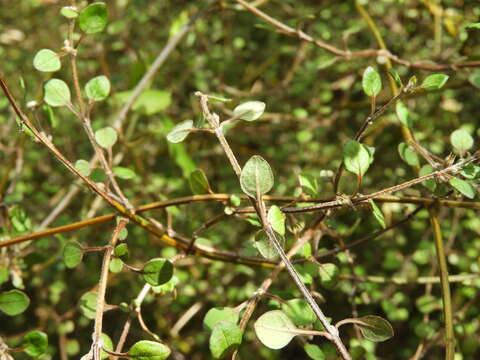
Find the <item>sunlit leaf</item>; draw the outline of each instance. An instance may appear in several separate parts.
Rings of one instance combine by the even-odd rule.
[[[102,2],[98,2],[89,5],[80,12],[79,17],[79,25],[81,30],[88,34],[92,34],[100,32],[106,27],[108,18],[108,14],[106,5]]]
[[[285,225],[286,215],[282,212],[278,206],[274,205],[272,205],[268,211],[267,218],[274,231],[280,235],[283,236],[285,235]]]
[[[13,290],[7,291],[0,293],[0,311],[10,316],[14,316],[23,313],[28,307],[30,303],[29,297],[23,292],[17,289]]]
[[[249,121],[253,121],[258,119],[263,113],[265,109],[265,103],[258,101],[249,101],[237,106],[233,111],[235,117],[237,117],[243,120]]]
[[[161,343],[152,341],[143,340],[137,342],[132,346],[128,352],[129,357],[136,360],[163,360],[168,358],[171,352],[171,350],[165,345]]]
[[[212,331],[215,326],[221,321],[228,322],[235,324],[238,322],[239,316],[238,312],[234,310],[236,309],[225,307],[219,307],[221,308],[216,307],[209,310],[205,316],[203,322],[204,327],[209,330]]]
[[[382,85],[380,76],[376,70],[372,67],[368,66],[364,72],[362,80],[362,86],[365,93],[369,96],[373,97],[377,95],[380,91]]]
[[[117,133],[114,128],[110,127],[107,127],[100,129],[95,132],[95,139],[98,144],[99,145],[104,148],[107,149],[113,146],[117,141],[118,137]]]
[[[45,83],[44,88],[44,101],[49,105],[53,107],[57,107],[64,106],[70,102],[71,98],[71,94],[68,85],[63,81],[59,79],[51,79]]]
[[[58,54],[53,51],[49,49],[42,49],[37,52],[34,58],[33,63],[34,67],[38,70],[44,72],[54,72],[60,70],[61,64]]]
[[[285,313],[279,310],[274,310],[265,313],[257,319],[254,325],[256,335],[263,344],[269,348],[274,349],[280,349],[286,346],[296,335],[292,331],[296,330],[295,325]]]
[[[39,331],[32,331],[23,337],[22,342],[23,351],[27,354],[32,357],[38,357],[46,352],[48,344],[48,339],[47,335],[43,332]]]
[[[106,76],[100,75],[89,80],[85,86],[85,91],[89,99],[93,101],[99,101],[103,100],[109,96],[110,90],[110,82]]]
[[[143,268],[142,272],[142,276],[144,280],[148,283],[153,286],[157,286],[163,284],[167,282],[172,278],[173,274],[173,264],[169,260],[161,258],[156,258],[147,262]]]
[[[219,359],[224,357],[234,351],[241,343],[243,334],[241,329],[235,324],[228,322],[221,321],[214,327],[209,340],[209,347],[212,354],[214,358]]]
[[[449,76],[444,74],[434,74],[427,76],[422,83],[420,87],[428,91],[438,90],[439,89],[443,87],[447,80],[448,80]]]
[[[193,121],[191,120],[186,120],[176,125],[167,135],[167,140],[172,143],[178,143],[183,141],[188,135],[193,127]]]
[[[84,251],[81,245],[76,241],[71,241],[65,244],[63,251],[63,260],[67,268],[74,268],[80,264],[82,260]]]
[[[365,339],[375,342],[380,342],[385,341],[389,339],[394,336],[393,328],[388,321],[378,316],[372,315],[368,315],[363,317],[356,319],[361,321],[361,324],[356,323],[359,327],[361,332]]]
[[[474,187],[468,182],[464,180],[456,178],[453,178],[449,180],[449,184],[458,191],[465,196],[470,199],[472,199],[475,197],[476,191]]]

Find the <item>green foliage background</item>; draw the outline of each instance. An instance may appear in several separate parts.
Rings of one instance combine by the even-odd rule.
[[[165,63],[127,117],[121,139],[112,151],[126,153],[121,165],[135,171],[134,179],[118,181],[133,205],[191,195],[187,176],[198,167],[204,170],[214,192],[240,194],[240,186],[213,135],[191,133],[185,142],[170,145],[164,137],[175,124],[188,119],[201,122],[201,111],[194,91],[232,98],[234,103],[218,104],[214,108],[225,120],[236,105],[251,99],[266,102],[266,113],[255,123],[242,122],[228,129],[226,135],[242,166],[252,155],[261,154],[275,171],[275,185],[270,195],[301,196],[298,174],[316,178],[320,188],[316,197],[334,197],[330,182],[320,177],[322,169],[334,171],[340,165],[343,143],[352,138],[370,111],[370,101],[362,91],[361,78],[367,65],[380,71],[384,88],[376,100],[379,105],[391,98],[385,71],[377,58],[339,59],[317,47],[281,33],[231,1],[218,1],[200,18]],[[325,260],[337,264],[341,278],[329,287],[320,282],[316,266],[298,266],[311,289],[321,294],[320,307],[336,321],[352,316],[352,303],[361,315],[375,314],[390,320],[395,331],[393,339],[376,345],[356,338],[353,328],[342,330],[355,359],[411,359],[420,342],[425,341],[427,359],[441,359],[444,351],[437,335],[443,327],[440,286],[414,283],[418,276],[438,276],[432,232],[427,211],[423,209],[411,222],[351,250],[352,266],[344,252]],[[0,266],[9,272],[0,290],[23,289],[32,301],[26,312],[12,318],[0,313],[0,336],[15,343],[18,334],[37,328],[49,334],[49,351],[41,359],[59,359],[59,341],[65,341],[70,358],[78,358],[88,351],[93,323],[77,311],[80,297],[97,285],[102,261],[98,253],[87,253],[78,268],[67,269],[62,260],[63,245],[72,239],[86,246],[102,246],[109,240],[112,222],[0,250]],[[131,91],[171,36],[203,5],[203,1],[136,1],[108,0],[109,22],[105,32],[84,37],[78,50],[79,77],[83,84],[95,76],[106,75],[113,86],[109,99],[96,105],[91,118],[95,130],[111,125]],[[141,309],[146,323],[175,352],[175,359],[210,359],[208,345],[209,332],[202,325],[203,316],[211,307],[236,306],[250,297],[270,271],[189,256],[175,265],[175,290],[147,297]],[[444,63],[479,60],[478,30],[465,28],[479,19],[480,7],[477,1],[379,0],[363,2],[392,53],[410,61],[428,60]],[[0,241],[35,231],[76,180],[42,147],[17,127],[5,97],[0,97]],[[67,32],[67,21],[58,13],[64,2],[29,0],[14,2],[0,1],[0,70],[23,106],[30,101],[42,102],[42,83],[50,77],[33,69],[32,58],[42,48],[60,50]],[[468,68],[445,72],[451,77],[441,91],[416,93],[406,99],[416,139],[431,152],[444,159],[452,150],[449,138],[454,129],[465,128],[478,143],[478,69]],[[324,41],[354,50],[378,48],[371,31],[352,1],[319,1],[270,0],[260,7],[263,11]],[[365,143],[375,147],[375,159],[363,180],[362,193],[372,192],[416,177],[416,172],[400,158],[397,148],[403,136],[393,106],[368,132]],[[442,208],[439,215],[448,253],[449,273],[480,273],[480,221],[476,210]],[[479,279],[451,283],[458,359],[479,359],[478,335],[480,330]],[[54,108],[51,118],[41,105],[28,113],[70,160],[89,159],[94,153],[77,119],[65,108]],[[380,229],[370,210],[358,208],[338,212],[324,222],[319,249],[332,249]],[[261,314],[281,305],[276,299],[263,298],[243,338],[239,358],[284,359],[307,359],[303,340],[319,345],[331,359],[335,350],[325,339],[295,339],[282,351],[269,350],[256,339],[252,324]],[[252,238],[257,229],[244,219],[229,217],[202,234],[199,240],[218,248],[256,256]],[[203,223],[225,211],[221,203],[193,203],[154,212],[150,215],[165,225],[169,219],[174,230],[188,237]],[[129,265],[140,267],[153,257],[173,257],[176,252],[131,223],[128,228]],[[112,211],[84,187],[50,226],[64,225]],[[110,274],[107,293],[108,304],[131,303],[145,283],[133,272]],[[286,300],[300,296],[287,274],[281,274],[268,291]],[[116,342],[127,315],[113,310],[105,314],[105,332]],[[414,205],[382,204],[388,224],[414,209]],[[429,5],[442,7],[440,50],[435,52],[435,20]],[[200,308],[178,334],[170,333],[174,323],[194,305]],[[414,75],[423,80],[430,72],[394,65],[404,81]],[[355,192],[355,175],[344,172],[340,192],[348,194]],[[311,224],[316,214],[290,217],[290,228]],[[127,345],[148,337],[136,323],[131,330]],[[356,290],[352,275],[385,277],[386,283],[359,281]],[[68,61],[62,58],[62,70],[54,76],[72,84]],[[402,194],[415,196],[429,194],[420,184]],[[393,276],[411,280],[406,286],[388,283]],[[100,182],[105,176],[97,169],[91,177]],[[289,233],[286,246],[293,245],[293,235]],[[444,196],[446,186],[435,193]]]

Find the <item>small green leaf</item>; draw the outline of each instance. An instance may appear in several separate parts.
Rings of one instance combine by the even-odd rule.
[[[416,306],[421,313],[426,314],[436,310],[440,310],[441,309],[441,305],[437,298],[431,295],[424,295],[417,298],[415,302]]]
[[[386,225],[384,216],[381,210],[375,203],[372,198],[369,201],[372,207],[372,210],[375,218],[382,228],[386,229]]]
[[[285,225],[286,215],[282,212],[278,206],[274,205],[272,205],[269,210],[268,213],[267,217],[268,221],[272,227],[275,232],[282,236],[285,236]]]
[[[338,281],[339,271],[338,267],[335,264],[331,263],[325,263],[318,266],[318,272],[322,285],[327,288],[331,288],[337,285]]]
[[[172,143],[178,143],[183,141],[188,135],[193,127],[193,121],[191,120],[186,120],[176,125],[167,135],[167,140]]]
[[[85,176],[89,176],[91,172],[90,164],[88,161],[81,159],[80,159],[75,162],[75,167],[81,174]]]
[[[111,339],[107,334],[103,333],[102,332],[101,337],[103,344],[103,346],[101,346],[107,350],[112,351],[113,351],[113,344]],[[102,350],[101,353],[101,359],[108,359],[109,357],[108,353]]]
[[[356,319],[361,321],[363,324],[356,323],[359,327],[362,334],[365,339],[375,342],[381,342],[389,339],[394,336],[393,328],[388,321],[378,316],[372,315],[366,315],[368,316]]]
[[[123,267],[123,262],[121,259],[117,258],[112,258],[110,264],[109,263],[109,268],[110,272],[114,273],[118,273],[122,271]]]
[[[368,169],[370,164],[373,157],[366,146],[358,142],[353,140],[349,140],[345,145],[343,151],[343,156],[345,167],[347,170],[359,176],[363,176]]]
[[[80,311],[83,315],[89,319],[94,319],[96,314],[96,309],[98,293],[96,292],[87,292],[80,298],[79,303]]]
[[[85,86],[85,91],[89,99],[93,101],[99,101],[103,100],[109,96],[111,86],[109,80],[105,75],[100,75],[89,80]]]
[[[264,230],[259,230],[255,236],[255,246],[263,257],[267,259],[273,259],[277,257],[278,253],[276,249],[273,245],[268,236]],[[283,236],[277,233],[277,239],[280,244],[283,247],[285,240]]]
[[[444,74],[434,74],[427,76],[424,80],[421,85],[421,88],[426,89],[424,90],[430,91],[437,90],[443,87],[447,80],[448,80],[449,76]]]
[[[419,163],[419,158],[416,152],[413,151],[409,146],[402,142],[398,145],[398,151],[401,158],[404,161],[409,165],[412,166],[419,166],[420,162]]]
[[[15,289],[16,290],[12,290],[0,293],[0,311],[10,316],[14,316],[20,314],[26,310],[30,304],[30,300],[28,296],[23,292]]]
[[[480,175],[480,167],[476,165],[472,164],[468,164],[462,167],[461,175],[467,179],[471,180],[474,179],[478,178]]]
[[[168,358],[171,352],[171,350],[165,345],[161,343],[152,341],[143,340],[136,343],[132,346],[128,352],[128,354],[132,359],[139,360],[163,360]]]
[[[264,345],[271,349],[280,349],[286,346],[295,336],[295,334],[291,332],[296,330],[295,325],[285,313],[279,310],[274,310],[265,313],[257,319],[254,325],[256,335]]]
[[[51,79],[45,83],[44,88],[44,101],[49,105],[53,107],[59,107],[64,106],[70,102],[71,98],[71,94],[69,89],[66,83],[59,79]]]
[[[65,244],[63,251],[63,260],[67,268],[74,268],[81,263],[83,256],[84,251],[83,250],[82,246],[76,241],[71,241]]]
[[[53,51],[49,49],[40,49],[36,54],[33,61],[33,64],[36,69],[43,72],[54,72],[60,70],[61,64],[58,54]]]
[[[316,315],[308,304],[304,299],[292,299],[281,305],[283,312],[293,321],[296,326],[306,326],[314,323],[316,319]]]
[[[190,174],[189,178],[189,182],[190,188],[193,194],[206,194],[211,193],[211,189],[207,178],[203,170],[201,169],[196,169]]]
[[[465,196],[470,199],[472,199],[475,197],[475,193],[476,193],[475,189],[471,184],[466,181],[456,178],[451,178],[449,181],[450,185],[458,191]]]
[[[114,250],[114,255],[117,257],[124,257],[128,255],[128,246],[126,243],[122,243],[122,244],[117,245]],[[119,237],[120,239],[120,236]]]
[[[212,331],[215,326],[221,321],[228,322],[235,324],[238,322],[239,314],[235,309],[227,307],[219,307],[217,308],[213,308],[208,311],[204,318],[203,323],[204,327],[210,331]]]
[[[477,69],[469,75],[468,80],[471,84],[477,88],[480,88],[480,70]]]
[[[102,147],[106,149],[111,148],[117,141],[118,137],[117,133],[114,128],[110,127],[105,127],[95,132],[95,139],[98,144]]]
[[[112,169],[114,174],[118,177],[125,180],[129,180],[134,178],[137,176],[135,172],[129,168],[117,166]]]
[[[72,19],[78,17],[78,9],[74,6],[65,6],[61,8],[60,13],[63,16],[69,19]]]
[[[399,101],[396,105],[396,113],[401,123],[409,128],[412,124],[412,120],[411,122],[409,111],[405,104],[403,102]]]
[[[364,91],[367,95],[371,97],[375,97],[380,91],[382,85],[380,76],[376,70],[372,67],[368,66],[364,72],[362,80],[362,86]]]
[[[23,337],[22,342],[23,351],[28,355],[32,357],[38,357],[46,352],[48,344],[48,339],[47,335],[43,332],[39,331],[32,331]]]
[[[161,285],[167,282],[172,278],[173,274],[173,264],[169,260],[161,258],[156,258],[147,262],[143,268],[142,272],[142,276],[144,280],[152,286],[156,286]]]
[[[397,71],[393,69],[389,69],[388,71],[390,75],[391,75],[398,87],[403,87],[403,84],[401,79],[400,76]]]
[[[307,174],[299,174],[298,177],[300,185],[301,186],[303,191],[304,191],[309,195],[313,197],[317,196],[318,194],[319,188],[318,179],[314,176]]]
[[[104,29],[107,24],[107,20],[108,16],[106,4],[102,2],[98,2],[89,5],[80,12],[79,17],[79,23],[80,29],[84,32],[88,34],[92,34],[100,32]]]
[[[222,358],[234,351],[241,343],[242,339],[242,331],[237,325],[230,322],[224,322],[220,322],[214,327],[209,340],[209,347],[213,357],[217,359]]]
[[[463,129],[456,129],[450,136],[450,141],[455,150],[462,155],[473,146],[474,142],[473,138],[472,137],[469,133],[469,132]]]
[[[259,195],[263,195],[270,191],[274,183],[273,173],[270,166],[267,161],[260,156],[254,155],[246,163],[242,170],[240,178],[240,182],[243,192],[250,196],[255,198]]]
[[[309,357],[310,358],[314,360],[325,360],[326,358],[324,353],[320,348],[319,346],[312,344],[307,343],[306,345],[305,343],[304,349],[305,351]]]
[[[434,192],[436,188],[437,184],[435,180],[436,179],[430,179],[422,182],[421,184],[426,187],[429,191]],[[432,166],[428,164],[427,164],[423,166],[422,167],[419,172],[419,176],[423,176],[426,175],[431,174],[434,170]]]
[[[258,101],[249,101],[237,106],[233,111],[235,117],[248,121],[253,121],[258,119],[264,112],[266,105],[264,102]]]

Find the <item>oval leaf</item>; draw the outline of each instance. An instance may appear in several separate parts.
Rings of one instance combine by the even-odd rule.
[[[143,340],[136,343],[132,346],[128,352],[128,355],[132,358],[136,360],[160,360],[167,359],[171,352],[171,350],[165,345],[161,343],[152,341]]]
[[[389,339],[394,336],[394,332],[392,327],[390,323],[386,320],[378,316],[372,315],[366,315],[368,316],[356,319],[361,321],[363,324],[356,323],[359,327],[361,332],[365,339],[375,342],[381,342]]]
[[[78,17],[78,9],[74,6],[65,6],[61,8],[60,13],[63,16],[70,19]]]
[[[0,294],[0,311],[10,316],[14,316],[19,314],[25,311],[29,307],[30,300],[26,294],[19,290],[11,290],[1,293]]]
[[[359,176],[363,176],[368,169],[371,162],[371,155],[367,148],[362,144],[358,142],[353,140],[349,140],[345,145],[343,151],[343,156],[345,167],[347,170]]]
[[[271,206],[268,212],[267,218],[274,231],[280,235],[283,236],[285,235],[285,225],[286,215],[282,212],[278,206],[274,205],[272,206]]]
[[[178,143],[183,141],[188,135],[193,127],[193,121],[191,120],[186,120],[176,125],[167,135],[167,140],[172,143]]]
[[[32,331],[23,337],[22,343],[23,351],[32,357],[38,357],[46,352],[48,344],[48,339],[47,335],[43,332],[39,331]]]
[[[107,23],[108,14],[106,5],[102,2],[98,2],[89,5],[80,12],[79,19],[79,25],[81,30],[88,34],[97,33],[103,31]]]
[[[100,101],[105,99],[109,95],[110,91],[110,82],[106,76],[102,75],[96,77],[89,80],[85,86],[85,90],[88,98],[93,101]]]
[[[63,255],[63,260],[67,268],[74,268],[81,263],[83,256],[84,251],[83,250],[82,246],[76,241],[70,241],[64,246]]]
[[[118,136],[116,130],[111,127],[106,127],[104,128],[96,131],[95,134],[95,139],[98,144],[102,147],[107,149],[111,147],[117,142]]]
[[[45,83],[44,88],[44,101],[49,105],[53,107],[57,107],[64,106],[70,102],[71,96],[70,90],[65,82],[59,79],[51,79]]]
[[[128,168],[124,167],[117,166],[112,169],[115,175],[120,178],[125,180],[129,180],[134,178],[136,177],[136,173],[132,170]]]
[[[428,76],[424,79],[420,87],[426,90],[429,91],[437,90],[444,86],[449,77],[448,75],[442,74],[433,74]]]
[[[189,183],[191,190],[193,194],[206,194],[211,192],[211,189],[207,178],[203,170],[199,169],[196,169],[190,174],[189,179]]]
[[[238,322],[239,314],[235,309],[227,307],[219,307],[217,308],[213,308],[208,311],[204,318],[203,323],[204,327],[209,330],[212,331],[217,324],[222,321],[231,323],[235,324]]]
[[[381,88],[381,80],[380,76],[376,70],[372,67],[368,66],[364,72],[362,80],[362,86],[364,91],[368,96],[373,97],[374,97],[380,92]]]
[[[457,151],[458,153],[462,154],[473,146],[474,142],[473,138],[472,137],[469,133],[469,132],[463,129],[456,129],[450,136],[450,141],[452,145]]]
[[[80,311],[83,315],[89,319],[94,319],[96,314],[97,296],[98,296],[97,292],[87,292],[80,298],[79,303]]]
[[[242,170],[240,178],[241,189],[248,195],[256,198],[257,194],[262,195],[270,191],[274,183],[273,173],[270,166],[267,161],[260,156],[254,155],[246,163]]]
[[[81,174],[85,176],[89,176],[91,172],[90,164],[88,161],[81,159],[80,159],[75,162],[75,167]]]
[[[475,196],[475,192],[476,194],[475,188],[469,183],[467,181],[456,178],[453,178],[449,180],[449,184],[462,194],[468,198],[472,200]]]
[[[146,263],[142,271],[142,276],[144,280],[148,283],[153,286],[157,286],[163,284],[167,282],[172,278],[173,274],[173,264],[169,260],[161,258],[155,258]]]
[[[34,67],[38,70],[44,72],[54,72],[60,70],[61,64],[59,57],[55,52],[49,49],[42,49],[37,52],[34,58],[33,63]]]
[[[248,121],[253,121],[259,118],[264,112],[266,105],[264,102],[258,101],[249,101],[237,106],[233,111],[235,117]]]
[[[320,265],[319,266],[318,272],[319,274],[320,280],[323,286],[330,288],[336,286],[338,282],[339,270],[337,266],[335,264],[331,263],[325,263]]]
[[[255,331],[257,336],[262,343],[269,348],[274,349],[280,349],[286,346],[295,336],[295,334],[288,330],[297,330],[294,324],[286,314],[279,310],[274,310],[266,313],[257,319],[254,325]]]
[[[268,236],[264,230],[259,230],[255,236],[255,246],[263,257],[267,259],[273,259],[277,257],[278,253],[276,249],[273,245]],[[283,247],[285,240],[283,236],[279,234],[275,234],[277,235],[277,239],[281,246]]]
[[[210,337],[209,344],[210,350],[214,358],[218,359],[224,357],[228,354],[232,352],[241,344],[242,338],[242,331],[237,325],[230,322],[221,321],[214,328],[212,332]]]

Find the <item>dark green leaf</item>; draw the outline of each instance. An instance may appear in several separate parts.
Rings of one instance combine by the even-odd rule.
[[[357,318],[363,323],[361,324],[356,323],[359,327],[361,332],[365,339],[375,342],[380,342],[385,341],[389,339],[394,336],[393,328],[388,321],[378,316],[372,315],[368,315],[361,318]]]
[[[307,343],[304,347],[305,352],[306,352],[310,359],[317,360],[324,360],[326,359],[325,355],[318,345],[311,344]]]
[[[161,258],[156,258],[147,262],[143,268],[142,272],[142,276],[144,280],[148,283],[153,286],[157,286],[163,284],[167,282],[172,278],[173,274],[173,264],[169,260]]]
[[[25,353],[32,357],[38,357],[46,352],[48,344],[48,339],[47,335],[43,332],[39,331],[32,331],[23,337],[22,344]]]
[[[190,188],[193,194],[206,194],[211,192],[211,189],[207,178],[203,170],[201,169],[196,169],[190,174],[189,179]]]

